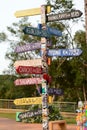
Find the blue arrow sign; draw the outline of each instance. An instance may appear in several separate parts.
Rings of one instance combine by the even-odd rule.
[[[50,35],[58,36],[58,37],[62,36],[62,32],[60,30],[53,28],[47,26],[46,29],[47,33]],[[38,24],[38,29],[42,30],[40,29],[42,29],[42,24]]]
[[[61,36],[62,36],[62,32],[54,28],[47,27],[47,31],[50,35]]]
[[[82,51],[81,49],[57,49],[59,50],[55,49],[51,49],[47,51],[47,55],[50,56],[56,56],[65,57],[69,56],[73,57],[81,55]]]
[[[50,36],[47,32],[46,30],[36,28],[28,27],[26,26],[23,30],[24,33],[27,34],[35,36],[44,37],[50,37]]]

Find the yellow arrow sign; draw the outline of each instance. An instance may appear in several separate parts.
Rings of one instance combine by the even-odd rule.
[[[36,97],[34,98],[25,98],[15,99],[14,102],[15,105],[27,105],[38,104],[42,104],[42,97]],[[49,96],[48,101],[50,103],[52,103],[52,98],[53,97]]]
[[[36,15],[40,15],[41,13],[41,8],[32,8],[34,9],[30,9],[24,10],[16,11],[14,15],[18,18],[18,17],[31,16]],[[51,7],[49,6],[47,6],[47,13],[50,13],[51,11]]]

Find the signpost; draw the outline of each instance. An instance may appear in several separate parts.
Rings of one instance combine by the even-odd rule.
[[[42,48],[41,47],[41,43],[39,42],[37,43],[30,43],[22,46],[18,46],[15,48],[15,52],[20,53],[34,50]]]
[[[23,60],[15,61],[14,66],[16,68],[19,66],[41,66],[42,64],[42,60],[38,58],[39,59],[27,60]]]
[[[28,97],[30,98],[25,98],[15,99],[14,102],[15,105],[27,105],[38,104],[42,104],[42,97],[34,97],[32,98]],[[52,97],[50,95],[48,98],[48,102],[51,103],[52,103]]]
[[[65,12],[56,14],[52,14],[47,16],[47,21],[46,19],[47,22],[51,22],[55,21],[64,20],[76,18],[80,17],[82,14],[83,13],[79,10],[73,10],[69,12]]]
[[[46,26],[46,22],[51,22],[60,20],[64,20],[76,18],[80,17],[82,14],[82,12],[78,10],[73,10],[70,12],[65,12],[56,14],[52,14],[48,15],[49,14],[46,14],[51,12],[51,8],[50,6],[42,5],[41,8],[32,9],[21,11],[17,11],[15,14],[16,17],[30,16],[37,15],[41,14],[41,20],[42,28],[41,28],[25,27],[23,30],[24,34],[26,34],[41,37],[41,56],[42,58],[40,59],[17,61],[14,63],[14,67],[18,69],[17,71],[20,72],[25,73],[26,71],[34,73],[35,72],[36,74],[36,69],[31,67],[29,68],[23,68],[23,70],[16,67],[23,66],[42,66],[43,70],[46,74],[42,74],[42,78],[34,78],[18,79],[14,82],[16,86],[17,85],[23,85],[38,84],[42,84],[42,97],[32,98],[25,98],[13,100],[16,105],[21,105],[38,104],[42,104],[42,116],[43,130],[49,130],[49,117],[48,119],[49,114],[48,107],[48,103],[49,93],[59,95],[57,94],[62,94],[62,89],[60,92],[54,89],[50,89],[48,94],[48,81],[44,78],[48,72],[47,57],[45,56],[62,56],[60,57],[66,56],[70,56],[72,57],[81,55],[82,51],[81,49],[64,49],[54,50],[56,49],[47,50],[47,45],[46,47],[47,39],[48,37],[49,39],[51,35],[58,36],[62,36],[62,35],[61,31],[57,30],[53,28],[50,28]],[[17,47],[15,51],[21,53],[19,52],[31,51],[31,50],[39,48],[38,46],[37,48],[35,43],[34,46],[29,46]],[[48,78],[49,79],[48,75],[46,78]]]
[[[49,97],[48,92],[48,84],[46,80],[44,79],[43,78],[42,85],[42,90],[45,90],[43,91],[42,92],[42,120],[43,130],[49,130],[49,118],[48,103],[48,95]],[[42,37],[44,38],[41,38],[41,51],[42,61],[43,59],[42,67],[44,70],[44,72],[45,70],[47,74],[48,68],[46,60],[47,61],[46,53],[47,47],[46,49],[47,45],[46,47],[47,40],[46,37]],[[42,29],[46,30],[46,8],[43,4],[41,7],[41,19]]]
[[[66,57],[66,56],[70,57],[74,57],[78,56],[82,54],[82,50],[80,49],[57,49],[59,50],[53,49],[51,49],[47,51],[47,55],[50,56],[55,56]]]
[[[23,30],[24,33],[30,35],[36,36],[49,38],[50,36],[47,32],[46,30],[38,29],[39,28],[28,27],[26,26]]]
[[[38,67],[28,66],[20,66],[16,68],[16,71],[20,74],[42,74],[42,67]]]
[[[40,84],[42,83],[42,78],[24,78],[22,79],[16,79],[14,82],[14,83],[16,86],[27,85]]]

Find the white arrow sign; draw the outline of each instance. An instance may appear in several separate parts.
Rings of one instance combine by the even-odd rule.
[[[17,68],[19,66],[42,66],[42,61],[40,57],[40,59],[38,58],[39,59],[27,60],[21,60],[17,61],[14,63],[14,67]]]

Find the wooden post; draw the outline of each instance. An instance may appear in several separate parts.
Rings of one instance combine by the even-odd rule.
[[[49,129],[48,126],[49,128],[48,115],[48,85],[46,80],[44,79],[43,78],[42,85],[42,120],[43,130],[48,130]],[[42,64],[43,62],[42,67],[47,74],[47,69],[48,67],[46,61],[47,60],[46,55],[46,48],[47,50],[46,45],[47,39],[43,37],[42,39],[41,37],[41,50],[42,62]],[[47,6],[43,5],[41,7],[41,21],[42,29],[46,29],[46,7]]]

